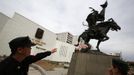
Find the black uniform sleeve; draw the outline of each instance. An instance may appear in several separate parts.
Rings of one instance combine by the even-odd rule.
[[[4,66],[5,66],[1,61],[0,63],[0,75],[4,75]]]
[[[6,69],[9,65],[8,64],[8,59],[7,58],[5,59],[4,60],[0,62],[0,75],[8,75],[6,73]]]
[[[51,51],[49,51],[45,52],[39,53],[34,56],[31,55],[25,58],[22,62],[24,64],[30,64],[42,59],[50,55],[51,55]]]

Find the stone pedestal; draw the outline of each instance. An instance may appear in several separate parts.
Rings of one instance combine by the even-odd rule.
[[[107,55],[102,53],[81,53],[77,52],[79,53],[74,53],[71,60],[70,66],[68,72],[68,74],[66,75],[106,75],[107,71],[108,73],[108,68],[111,66],[112,56]]]

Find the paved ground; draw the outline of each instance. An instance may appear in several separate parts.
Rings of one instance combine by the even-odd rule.
[[[37,70],[31,67],[30,66],[29,75],[41,75],[41,73]]]
[[[69,70],[62,68],[55,68],[54,71],[45,71],[45,74],[48,75],[67,75],[67,71]],[[41,75],[41,73],[37,70],[33,68],[30,67],[29,74],[30,75]]]

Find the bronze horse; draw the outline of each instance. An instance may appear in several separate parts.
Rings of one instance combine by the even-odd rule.
[[[78,44],[80,42],[80,38],[81,38],[85,41],[83,42],[88,45],[89,41],[91,40],[89,39],[94,39],[98,40],[97,46],[96,47],[98,51],[100,51],[99,47],[100,43],[109,39],[109,36],[108,38],[107,33],[108,33],[110,29],[111,30],[115,31],[113,30],[117,31],[121,29],[120,26],[118,26],[116,22],[111,18],[109,20],[101,23],[99,23],[93,28],[95,29],[88,28],[90,29],[86,30],[80,35],[78,39]]]

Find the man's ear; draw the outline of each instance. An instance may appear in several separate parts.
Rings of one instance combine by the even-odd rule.
[[[17,47],[17,53],[22,53],[22,49],[23,50],[20,46],[18,49]]]
[[[119,72],[119,71],[118,67],[115,67],[114,70],[116,73]]]

